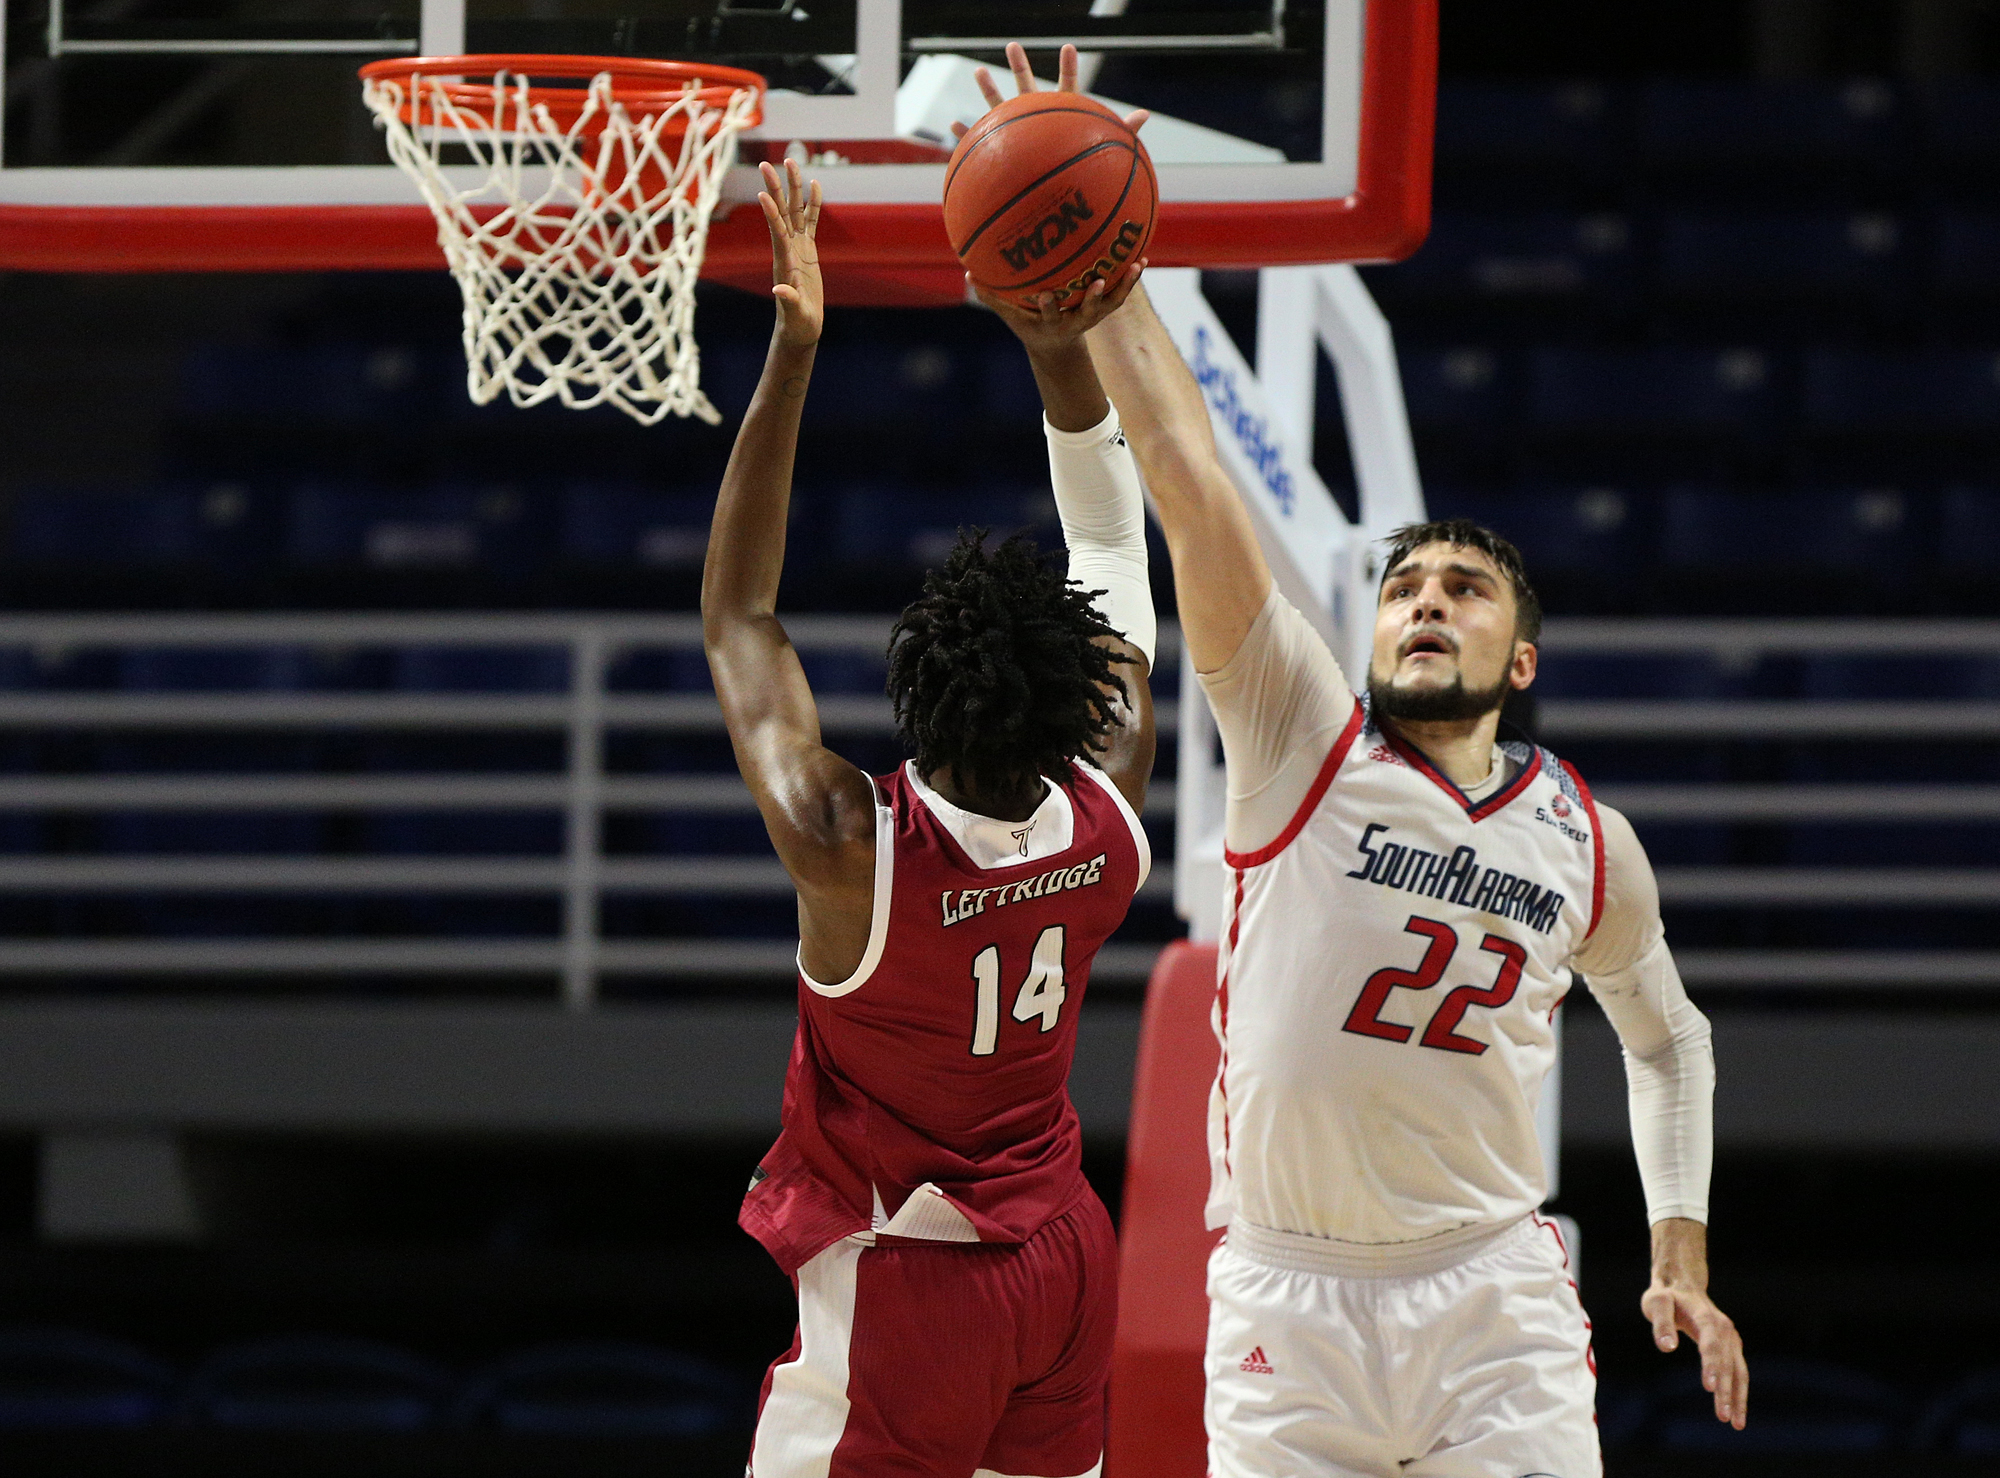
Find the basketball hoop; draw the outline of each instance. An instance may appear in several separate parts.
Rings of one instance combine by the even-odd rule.
[[[390,156],[417,184],[437,221],[439,242],[463,296],[469,396],[476,405],[492,402],[504,388],[514,405],[529,407],[554,397],[575,410],[610,403],[647,425],[671,413],[717,422],[721,417],[699,388],[699,355],[693,332],[694,296],[709,225],[740,130],[760,121],[764,78],[740,69],[641,59],[579,56],[475,55],[381,60],[361,68],[364,101],[385,131]],[[541,85],[539,79],[581,79],[584,85]]]

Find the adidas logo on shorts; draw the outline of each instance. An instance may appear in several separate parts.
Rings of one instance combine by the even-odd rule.
[[[1255,1348],[1240,1364],[1239,1369],[1247,1373],[1268,1375],[1275,1374],[1274,1367],[1269,1363],[1261,1346]]]

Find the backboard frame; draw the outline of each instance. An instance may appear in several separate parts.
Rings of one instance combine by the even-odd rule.
[[[0,270],[155,272],[442,269],[434,222],[398,170],[368,167],[0,170]],[[1327,29],[1351,24],[1362,38],[1358,58],[1345,54],[1359,91],[1349,116],[1328,118],[1326,158],[1257,170],[1254,183],[1212,165],[1163,165],[1161,215],[1148,256],[1159,266],[1233,267],[1394,260],[1413,252],[1428,231],[1437,44],[1437,0],[1327,0]],[[820,235],[834,301],[919,305],[963,301],[962,278],[941,226],[941,165],[851,165],[819,172],[829,197]],[[889,133],[878,77],[871,96],[813,98],[768,94],[763,141]],[[738,209],[714,221],[702,275],[759,291],[768,283],[768,242],[758,213]],[[883,28],[899,27],[897,6],[862,6],[862,66],[882,67]],[[464,0],[429,0],[424,11],[424,47],[450,35],[449,16]],[[747,201],[755,190],[753,169],[733,170],[725,195]],[[890,67],[901,36],[892,29],[887,36]]]

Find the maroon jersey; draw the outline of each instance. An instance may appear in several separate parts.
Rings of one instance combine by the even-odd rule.
[[[1020,1244],[1083,1195],[1078,1122],[1067,1092],[1077,1019],[1095,952],[1123,919],[1151,861],[1137,818],[1103,772],[1077,765],[1026,824],[972,817],[927,791],[909,765],[877,780],[876,876],[870,938],[862,962],[849,980],[829,986],[800,973],[800,1019],[784,1092],[781,1136],[759,1166],[739,1218],[788,1273],[842,1237],[857,1234]]]

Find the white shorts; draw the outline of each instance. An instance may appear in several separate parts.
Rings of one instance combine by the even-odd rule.
[[[1206,1414],[1211,1478],[1601,1478],[1602,1466],[1594,1413],[1595,1375],[1589,1328],[1556,1230],[1538,1217],[1528,1217],[1452,1265],[1407,1276],[1355,1276],[1307,1269],[1301,1262],[1222,1243],[1210,1258]]]

